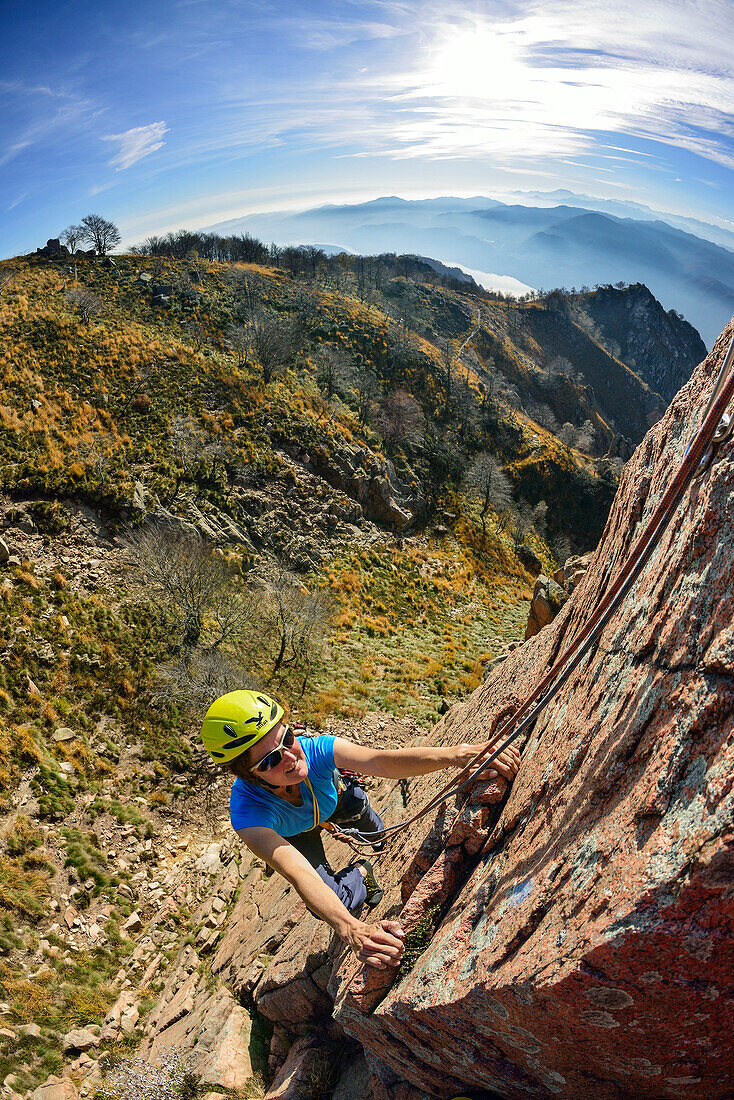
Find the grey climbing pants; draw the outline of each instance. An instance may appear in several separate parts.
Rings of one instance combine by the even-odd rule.
[[[320,829],[316,828],[287,839],[306,857],[322,879],[336,894],[350,912],[357,914],[366,900],[366,889],[363,876],[357,866],[352,864],[335,873],[328,861],[325,853]],[[356,828],[364,832],[376,832],[384,827],[382,820],[370,804],[367,794],[357,782],[350,782],[339,794],[337,806],[329,820],[339,825]]]

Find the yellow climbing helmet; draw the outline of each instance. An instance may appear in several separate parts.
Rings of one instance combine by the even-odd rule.
[[[247,690],[236,690],[223,695],[212,704],[207,712],[202,725],[202,741],[209,755],[218,763],[230,761],[264,738],[283,716],[284,710],[276,700],[264,694]]]

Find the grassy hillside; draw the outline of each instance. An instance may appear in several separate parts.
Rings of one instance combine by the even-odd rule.
[[[123,838],[142,849],[181,802],[210,781],[195,739],[203,707],[219,690],[249,681],[279,692],[315,726],[333,715],[358,716],[377,708],[431,722],[441,706],[478,685],[486,662],[522,636],[533,575],[573,547],[588,548],[600,534],[615,487],[618,466],[598,454],[614,433],[574,370],[548,366],[569,348],[539,303],[511,304],[443,279],[416,261],[386,257],[378,279],[369,281],[355,259],[311,275],[266,264],[122,255],[110,263],[80,260],[77,266],[24,258],[0,265],[14,274],[0,296],[0,633],[0,808],[5,814],[0,859],[0,991],[17,1038],[0,1037],[0,1068],[29,1089],[62,1064],[61,1036],[76,1024],[100,1023],[115,995],[113,978],[135,945],[123,926],[139,901],[133,873],[113,857]],[[99,941],[79,946],[63,919],[69,908],[101,914]],[[585,451],[555,434],[561,418],[576,430],[593,416],[598,442]],[[585,335],[574,337],[597,366],[610,357]],[[198,595],[182,597],[170,580],[170,566]],[[488,496],[479,475],[491,470]],[[41,1034],[16,1031],[33,1022]],[[620,387],[626,369],[614,361]]]

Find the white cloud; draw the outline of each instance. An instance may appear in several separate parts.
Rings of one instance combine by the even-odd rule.
[[[0,149],[0,166],[4,166],[31,147],[63,139],[68,140],[69,136],[91,122],[100,113],[92,102],[64,89],[55,90],[45,86],[25,84],[20,81],[0,81],[0,90],[10,97],[9,102],[26,106],[31,119],[14,139]],[[42,106],[38,106],[38,96],[42,97]]]
[[[168,128],[163,121],[140,127],[132,128],[120,134],[103,136],[101,140],[120,143],[120,147],[118,152],[108,164],[119,171],[130,167],[146,156],[158,150],[165,144],[162,137],[168,132]]]
[[[401,113],[386,119],[384,151],[394,157],[457,157],[483,155],[513,159],[574,153],[594,149],[600,132],[625,134],[681,147],[728,167],[734,166],[731,150],[734,114],[734,83],[730,78],[731,53],[726,33],[726,3],[682,4],[680,19],[671,20],[667,3],[618,0],[612,10],[605,0],[590,0],[582,6],[574,0],[545,0],[513,15],[489,19],[473,12],[433,26],[429,45],[416,56],[415,68],[389,74],[386,85]],[[375,91],[384,77],[371,76],[370,90]]]

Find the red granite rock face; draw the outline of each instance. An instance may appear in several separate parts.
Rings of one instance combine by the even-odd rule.
[[[504,1097],[635,1098],[730,1098],[734,1073],[734,464],[734,445],[729,441],[706,476],[686,492],[674,520],[601,637],[539,719],[524,748],[524,766],[502,811],[476,794],[463,808],[452,804],[396,841],[396,851],[380,860],[390,917],[401,913],[409,929],[428,921],[430,941],[411,971],[393,982],[381,971],[365,976],[344,958],[331,985],[341,1026],[402,1077],[437,1098],[494,1093]],[[627,465],[602,541],[587,574],[553,623],[512,654],[474,695],[440,721],[431,739],[437,743],[483,738],[503,707],[530,691],[559,651],[591,613],[665,489],[701,416],[731,333],[731,325]],[[441,778],[430,777],[413,786],[417,804],[442,785]]]

